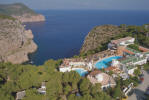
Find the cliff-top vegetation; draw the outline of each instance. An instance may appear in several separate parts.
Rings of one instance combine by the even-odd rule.
[[[0,19],[4,20],[3,19],[15,20],[16,19],[10,16],[5,15],[0,13]]]
[[[75,72],[62,73],[58,71],[58,67],[60,63],[61,65],[61,60],[56,61],[50,60],[46,62],[45,63],[45,64],[40,66],[28,65],[16,65],[8,63],[0,63],[0,99],[3,100],[15,100],[15,97],[17,92],[25,90],[26,92],[26,96],[22,99],[25,100],[113,100],[112,98],[100,89],[100,84],[92,85],[88,79],[84,77],[81,77]],[[46,82],[46,95],[41,95],[43,94],[38,93],[37,89],[40,87],[42,82]]]
[[[0,4],[0,13],[8,15],[11,15],[20,16],[24,14],[36,15],[36,14],[33,10],[29,8],[25,5],[21,3],[15,3],[13,4]]]

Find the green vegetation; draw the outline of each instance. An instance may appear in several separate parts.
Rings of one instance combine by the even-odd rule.
[[[0,14],[0,19],[4,19],[15,20],[15,18],[13,18],[13,17],[2,14]]]
[[[135,76],[136,77],[130,76],[130,78],[125,80],[121,80],[122,82],[121,81],[122,85],[123,86],[127,86],[131,83],[133,83],[135,87],[138,86],[139,82],[139,78]]]
[[[0,7],[0,13],[8,15],[14,15],[19,16],[25,14],[36,15],[36,13],[34,11],[23,4],[21,3],[16,3],[14,4],[1,4]]]
[[[83,53],[88,53],[86,54],[91,53],[87,51],[92,51],[97,52],[105,50],[107,48],[107,44],[111,39],[112,38],[118,35],[119,34],[123,33],[123,30],[117,26],[113,25],[104,25],[100,26],[97,26],[92,29],[86,37],[83,45],[80,52]]]
[[[19,91],[25,90],[26,91],[26,95],[23,100],[64,100],[64,98],[67,98],[67,100],[111,100],[113,99],[100,89],[100,84],[92,85],[88,79],[80,76],[77,72],[72,72],[62,73],[57,70],[58,66],[61,64],[61,60],[56,61],[52,60],[48,60],[50,61],[45,62],[45,64],[41,66],[25,65],[16,65],[8,63],[0,63],[0,96],[2,100],[14,100],[16,92]],[[46,83],[47,92],[46,95],[39,94],[37,91],[43,81],[47,82]],[[77,93],[81,94],[79,95],[81,96],[76,96]]]
[[[123,95],[121,89],[120,82],[117,82],[117,85],[114,91],[113,96],[115,99],[121,99]]]
[[[149,71],[149,63],[145,64],[144,65],[144,69],[147,71]]]
[[[110,88],[106,89],[107,94],[109,94],[109,95],[117,100],[121,100],[121,99],[124,95],[122,91],[122,87],[123,87],[122,81],[118,78],[117,80],[117,84],[115,88]]]
[[[83,57],[84,58],[90,55],[97,53],[101,51],[103,51],[107,49],[107,46],[109,41],[105,43],[98,46],[96,49],[87,51],[86,53],[80,53],[79,57]]]
[[[80,53],[81,58],[82,57],[85,57],[89,55],[97,53],[107,49],[107,44],[111,41],[109,40],[113,40],[126,37],[129,36],[134,37],[135,39],[135,43],[134,45],[130,45],[129,47],[136,50],[140,50],[138,49],[138,45],[144,46],[145,47],[149,47],[149,37],[147,37],[147,35],[149,32],[149,28],[147,24],[142,26],[128,26],[124,24],[120,25],[119,27],[119,31],[118,32],[120,32],[119,34],[115,33],[114,35],[107,35],[110,37],[104,38],[105,40],[101,43],[97,43],[103,39],[98,38],[98,39],[95,40],[97,41],[92,40],[89,42],[93,43],[92,42],[95,44],[97,44],[95,49],[93,48],[90,50],[83,52]],[[86,39],[91,38],[98,37],[98,35],[102,36],[101,35],[101,34],[97,34],[98,33],[96,29],[98,29],[97,25],[89,34],[91,36]],[[112,31],[102,30],[102,27],[105,27],[103,26],[99,26],[100,29],[101,27],[102,33],[107,32],[107,34],[112,34],[114,32],[117,32],[116,30],[118,30],[117,28],[113,28],[113,29],[111,27],[111,30]],[[111,26],[106,26],[110,28]],[[103,33],[102,35],[103,37],[104,35]],[[87,44],[89,44],[88,42]]]
[[[134,74],[135,76],[139,76],[141,73],[140,68],[139,70],[138,68],[134,70]]]

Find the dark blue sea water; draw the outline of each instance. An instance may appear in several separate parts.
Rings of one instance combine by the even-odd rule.
[[[61,10],[50,10],[46,11],[37,11],[42,14],[46,17],[46,21],[45,22],[27,23],[26,22],[27,27],[25,28],[32,30],[34,35],[34,40],[38,46],[38,50],[33,54],[30,57],[34,64],[38,65],[43,64],[46,60],[51,59],[58,59],[67,57],[71,57],[74,55],[78,54],[83,42],[84,38],[93,27],[98,25],[109,24],[119,25],[121,24],[136,25],[140,25],[149,23],[149,12],[147,11],[111,11],[91,10],[65,10],[67,11]]]

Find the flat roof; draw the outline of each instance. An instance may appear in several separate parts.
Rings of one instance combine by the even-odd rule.
[[[134,38],[130,37],[124,37],[126,38],[121,38],[116,40],[112,40],[111,42],[117,44],[123,41],[126,41]]]
[[[128,47],[126,49],[136,54],[137,53],[142,53],[139,51],[135,50]]]
[[[131,56],[129,57],[126,58],[126,59],[119,61],[123,64],[126,64],[131,62],[134,63],[141,60],[145,59],[145,57],[139,58],[141,57]]]
[[[98,70],[95,70],[89,73],[89,75],[94,76],[100,73],[103,73],[101,71],[97,69]]]

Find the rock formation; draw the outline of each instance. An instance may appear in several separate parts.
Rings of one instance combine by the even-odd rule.
[[[10,62],[15,64],[19,64],[25,62],[29,60],[28,58],[28,54],[33,52],[36,51],[37,47],[37,46],[32,39],[33,39],[33,35],[31,30],[25,30],[24,26],[22,24],[19,20],[12,18],[3,17],[3,15],[0,15],[0,61],[3,62]]]
[[[22,16],[18,16],[12,15],[15,19],[16,18],[22,22],[36,22],[45,21],[45,17],[44,16],[40,14],[36,15],[30,15],[30,16],[27,14],[23,14]]]

